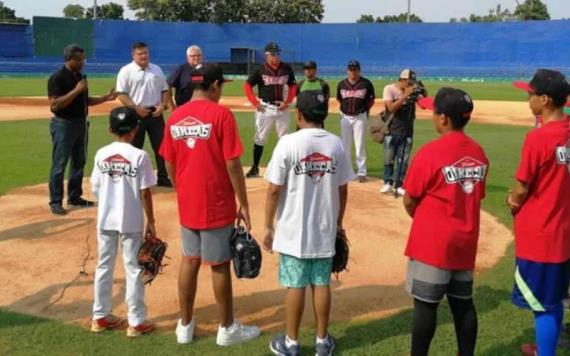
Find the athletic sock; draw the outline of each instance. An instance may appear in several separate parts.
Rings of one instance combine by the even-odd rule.
[[[412,349],[411,356],[427,356],[428,354],[430,344],[436,330],[437,310],[439,303],[428,303],[414,298],[413,326],[412,335]]]
[[[473,356],[476,343],[478,327],[478,323],[476,311],[473,303],[473,299],[461,299],[448,296],[448,300],[453,316],[455,327],[458,349],[460,356]]]
[[[563,306],[561,304],[551,311],[545,312],[534,312],[535,322],[535,327],[537,350],[537,354],[543,356],[555,356],[557,345],[562,325],[563,311]]]
[[[327,341],[327,337],[326,337],[322,339],[320,337],[316,336],[316,343],[318,344],[322,344],[326,342]]]
[[[255,144],[254,143],[253,158],[253,165],[252,169],[254,167],[258,168],[263,152],[263,148],[265,147]]]
[[[298,340],[294,340],[290,339],[288,335],[286,337],[285,343],[286,341],[286,347],[289,348],[289,347],[299,345],[299,341]]]

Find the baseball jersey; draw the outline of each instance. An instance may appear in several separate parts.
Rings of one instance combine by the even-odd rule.
[[[569,120],[550,122],[528,133],[523,145],[520,165],[516,173],[516,179],[529,185],[529,190],[527,198],[514,218],[516,256],[530,261],[548,263],[561,263],[570,259],[570,131]]]
[[[335,240],[340,202],[339,187],[354,179],[354,173],[340,138],[323,129],[307,128],[282,137],[277,144],[265,174],[265,179],[275,185],[283,186],[277,210],[277,222],[272,250],[299,258],[323,258],[332,257],[335,253]]]
[[[425,145],[418,151],[412,162],[404,183],[404,189],[411,198],[419,200],[413,220],[405,253],[409,258],[443,269],[452,270],[470,270],[474,268],[480,227],[480,202],[485,196],[485,181],[489,166],[488,160],[480,145],[460,131],[452,131]]]
[[[117,77],[116,92],[120,94],[127,94],[133,101],[136,105],[147,106],[156,106],[162,104],[162,92],[167,91],[168,87],[165,76],[160,67],[150,62],[147,68],[142,68],[133,61],[120,69]]]
[[[287,63],[280,62],[280,64],[277,68],[273,68],[266,63],[248,77],[247,81],[252,87],[257,85],[258,91],[258,96],[263,102],[273,104],[277,101],[286,101],[288,94],[288,86],[297,84],[294,73],[291,67]]]
[[[141,190],[149,188],[156,185],[156,179],[148,156],[146,152],[127,143],[121,142],[114,142],[98,150],[95,156],[94,166],[91,177],[92,192],[98,197],[98,208],[97,229],[102,230],[110,230],[122,233],[138,233],[143,231],[144,225],[143,206],[141,200]]]
[[[240,157],[243,150],[236,123],[233,114],[226,108],[214,102],[207,100],[194,100],[176,109],[166,123],[163,140],[160,151],[165,160],[173,164],[176,170],[176,188],[180,222],[186,228],[199,230],[219,228],[235,223],[237,209],[234,192],[226,166],[226,162]]]
[[[353,116],[368,112],[374,103],[375,97],[375,92],[374,87],[370,81],[364,77],[360,77],[356,83],[351,84],[349,80],[345,79],[338,84],[337,89],[337,99],[340,103],[341,112],[346,115]]]
[[[412,138],[414,130],[414,123],[416,116],[416,108],[415,104],[402,105],[395,113],[389,128],[391,134],[397,135],[401,135]],[[389,84],[384,88],[383,97],[383,102],[393,102],[399,99],[403,95],[403,91],[394,84]]]

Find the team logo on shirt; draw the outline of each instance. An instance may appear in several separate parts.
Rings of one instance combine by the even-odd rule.
[[[367,89],[349,90],[345,89],[341,89],[340,93],[342,98],[344,99],[349,98],[354,98],[363,99],[366,97]]]
[[[288,82],[289,77],[288,75],[282,76],[276,76],[262,75],[262,79],[265,86],[274,85],[286,85]]]
[[[570,139],[565,146],[557,147],[556,150],[556,155],[558,164],[567,166],[569,173],[570,171]]]
[[[115,154],[103,160],[98,163],[98,167],[103,174],[108,174],[112,178],[113,182],[117,182],[124,176],[132,177],[136,177],[138,172],[137,167],[134,167],[131,162],[120,154]]]
[[[304,158],[294,166],[294,171],[296,175],[300,175],[305,174],[309,176],[314,184],[318,184],[321,180],[324,175],[328,173],[335,174],[337,169],[336,164],[331,158],[325,155],[318,153],[312,153],[312,154]]]
[[[487,170],[487,166],[481,162],[470,157],[465,157],[450,166],[447,166],[442,169],[445,179],[448,184],[454,184],[458,183],[462,186],[463,190],[466,194],[471,194],[474,190],[475,185],[479,182],[484,180]]]
[[[171,131],[171,135],[174,140],[185,140],[188,148],[193,149],[195,148],[197,138],[198,139],[208,139],[210,136],[212,125],[203,123],[197,119],[190,116],[186,118],[171,126],[170,131]]]

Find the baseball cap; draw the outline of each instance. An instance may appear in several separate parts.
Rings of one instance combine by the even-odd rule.
[[[416,80],[416,74],[413,70],[409,69],[404,69],[400,74],[399,79],[407,80],[413,82],[417,81]]]
[[[303,69],[316,69],[317,67],[316,61],[310,60],[304,63]]]
[[[322,91],[316,90],[306,90],[308,91],[303,91],[298,94],[296,103],[297,109],[303,113],[307,113],[314,116],[326,116],[328,113],[328,102],[325,97]]]
[[[112,110],[110,114],[109,124],[112,132],[116,134],[125,134],[131,131],[140,125],[140,118],[135,109],[130,107],[117,107]]]
[[[276,42],[270,42],[266,44],[265,49],[265,53],[269,53],[274,54],[279,53],[281,50]]]
[[[444,87],[438,91],[435,97],[426,97],[419,100],[418,104],[421,108],[444,114],[449,117],[458,117],[458,116],[469,119],[474,107],[471,97],[464,91],[460,89],[448,88]]]
[[[539,69],[534,74],[530,82],[517,81],[513,82],[514,86],[527,92],[533,92],[539,95],[546,95],[552,98],[566,98],[570,93],[570,84],[565,76],[560,72],[554,70],[544,69]]]
[[[192,83],[202,83],[206,82],[208,83],[212,83],[216,81],[225,82],[230,82],[231,80],[224,78],[223,71],[220,65],[212,63],[208,63],[202,65],[198,67],[192,72],[191,79]]]
[[[352,69],[350,68],[356,69],[360,69],[360,64],[358,60],[349,60],[347,66],[348,69]]]

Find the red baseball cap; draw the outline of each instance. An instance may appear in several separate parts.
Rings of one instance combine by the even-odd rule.
[[[458,89],[444,87],[439,90],[435,97],[425,97],[418,100],[418,104],[422,109],[429,110],[451,116],[461,116],[466,118],[470,118],[474,106],[471,97],[465,91]]]

